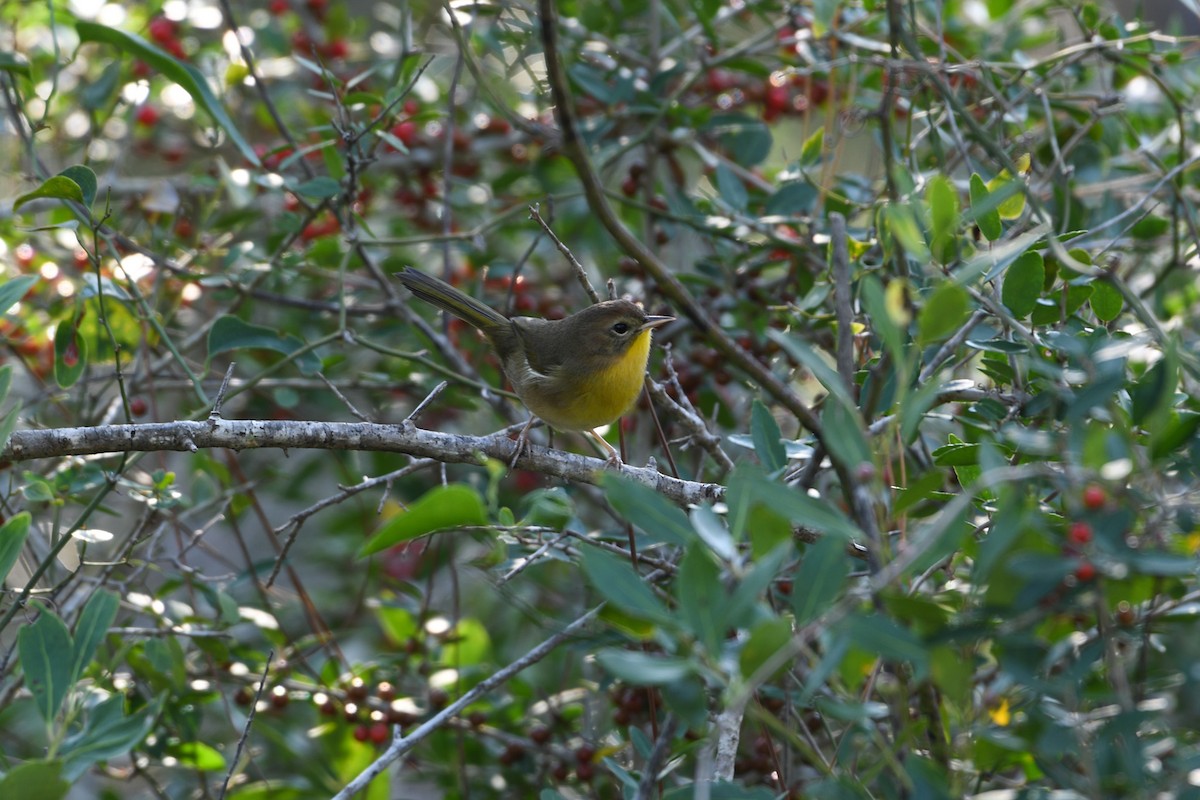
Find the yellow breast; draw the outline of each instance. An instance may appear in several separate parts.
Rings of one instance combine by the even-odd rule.
[[[626,351],[611,364],[587,376],[580,376],[568,392],[561,393],[550,403],[530,403],[528,398],[524,398],[531,411],[556,429],[577,431],[588,430],[612,423],[631,409],[641,393],[652,336],[650,329],[637,334]]]

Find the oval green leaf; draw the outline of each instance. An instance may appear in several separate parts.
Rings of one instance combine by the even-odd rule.
[[[1044,260],[1040,252],[1031,251],[1023,254],[1014,261],[1005,272],[1001,295],[1002,302],[1013,314],[1018,319],[1023,319],[1033,311],[1041,294],[1044,282],[1045,272]]]
[[[256,166],[262,165],[254,149],[240,133],[220,102],[209,87],[206,78],[194,66],[179,61],[140,37],[115,28],[91,22],[79,21],[75,24],[81,42],[92,42],[112,45],[124,52],[143,61],[183,88],[192,98],[232,140],[246,160]]]
[[[209,359],[220,353],[246,349],[265,349],[274,351],[290,357],[306,345],[302,340],[289,334],[283,334],[273,329],[262,326],[253,325],[231,315],[225,315],[218,319],[210,330],[208,338]],[[295,358],[296,365],[303,374],[310,375],[319,371],[321,366],[320,361],[314,353],[306,352]]]
[[[359,556],[363,557],[430,533],[453,528],[486,524],[487,518],[484,503],[476,491],[462,484],[453,484],[432,489],[386,523],[360,550]]]

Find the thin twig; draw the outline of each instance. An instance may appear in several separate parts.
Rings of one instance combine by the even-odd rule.
[[[424,399],[420,401],[417,405],[404,420],[404,424],[415,424],[428,406],[448,387],[448,381],[442,381],[430,391]]]
[[[228,389],[236,366],[236,362],[230,362],[228,366],[221,385],[213,402],[213,406],[209,416],[210,421],[221,420],[221,407],[226,395]]]
[[[257,706],[265,689],[270,668],[274,655],[274,649],[270,649],[264,663],[263,671],[253,703],[249,707],[246,721],[236,747],[234,756],[230,761],[229,769],[218,796],[218,800],[223,800],[228,790],[240,760],[241,755],[248,738],[250,729],[254,720]]]
[[[385,752],[334,796],[333,800],[347,800],[368,787],[373,780],[389,766],[434,732],[443,727],[464,708],[555,651],[560,645],[576,636],[599,613],[600,607],[596,607],[581,616],[518,659],[478,683],[456,700],[431,717],[408,734],[394,739]]]
[[[853,312],[851,290],[851,267],[848,249],[845,217],[840,212],[830,212],[829,218],[831,241],[831,254],[837,324],[837,333],[836,360],[838,371],[847,388],[853,396],[857,395],[857,385],[854,378],[855,368],[853,353]]]
[[[583,266],[575,257],[569,248],[559,239],[550,226],[543,218],[540,213],[539,205],[535,203],[529,206],[530,218],[539,224],[543,230],[564,256],[573,269],[579,282],[594,304],[601,302],[600,296],[594,290]]]

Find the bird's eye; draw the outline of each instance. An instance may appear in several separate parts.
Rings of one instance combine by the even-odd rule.
[[[618,322],[613,325],[611,329],[614,332],[619,335],[624,335],[630,330],[630,326],[624,322]]]

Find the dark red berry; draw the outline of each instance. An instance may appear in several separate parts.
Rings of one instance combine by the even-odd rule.
[[[1092,540],[1093,532],[1091,526],[1086,522],[1078,521],[1071,524],[1068,529],[1068,537],[1071,542],[1078,545],[1084,545],[1088,543]]]

